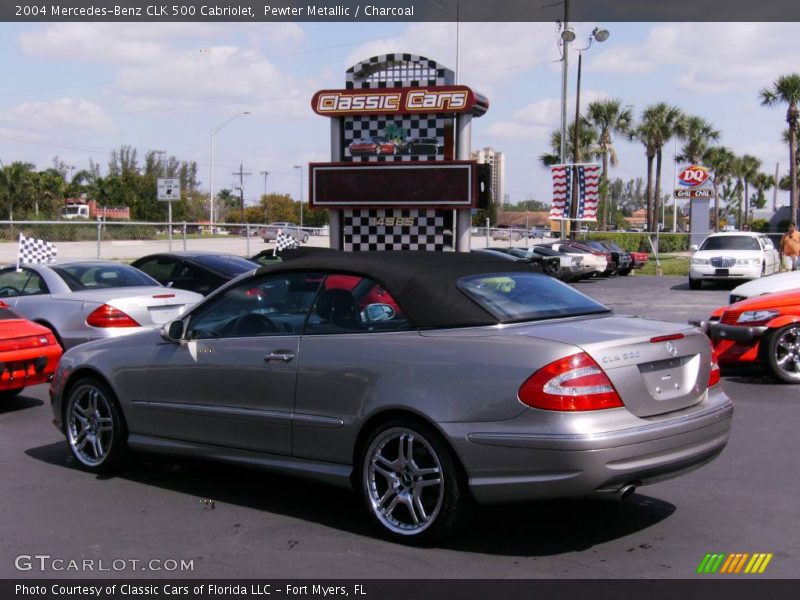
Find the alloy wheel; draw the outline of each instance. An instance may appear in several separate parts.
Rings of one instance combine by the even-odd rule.
[[[774,362],[777,369],[788,378],[793,379],[800,379],[800,328],[795,327],[791,327],[780,333],[775,342],[774,349]]]
[[[89,467],[96,467],[105,461],[111,452],[114,433],[113,413],[109,400],[101,390],[92,385],[82,385],[71,394],[67,417],[67,427],[68,441],[73,452],[80,462]]]
[[[433,447],[422,435],[411,429],[398,427],[385,430],[374,439],[366,454],[363,472],[364,484],[370,508],[383,526],[395,534],[411,536],[422,533],[434,523],[442,507],[444,492],[442,464]]]

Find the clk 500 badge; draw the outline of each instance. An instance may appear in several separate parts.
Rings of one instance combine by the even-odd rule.
[[[636,350],[632,350],[618,354],[608,355],[601,357],[601,362],[604,364],[609,364],[621,361],[636,359],[640,358],[640,351]]]

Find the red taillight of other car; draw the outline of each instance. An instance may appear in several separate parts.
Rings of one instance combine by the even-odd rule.
[[[139,323],[122,311],[109,305],[104,304],[93,311],[87,318],[87,324],[94,327],[104,328],[131,327],[140,327]]]
[[[711,369],[709,374],[708,387],[710,388],[718,384],[721,378],[719,365],[716,359],[713,355],[713,351],[712,350]]]
[[[622,407],[623,403],[609,378],[599,365],[588,355],[582,352],[555,361],[540,369],[524,382],[518,393],[520,401],[534,408],[558,411],[586,411]]]
[[[57,344],[55,338],[51,333],[24,337],[0,341],[0,352],[14,351],[48,346]]]

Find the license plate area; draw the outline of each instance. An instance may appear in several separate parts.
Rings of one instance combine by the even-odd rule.
[[[691,393],[696,384],[700,365],[700,355],[692,355],[672,358],[638,365],[639,371],[652,398],[659,401],[677,398]]]
[[[715,269],[715,275],[720,276],[728,276],[729,274],[729,269],[725,268],[719,268]]]
[[[172,306],[160,306],[156,307],[150,307],[148,311],[153,323],[160,324],[164,324],[173,320],[179,316],[180,307]]]

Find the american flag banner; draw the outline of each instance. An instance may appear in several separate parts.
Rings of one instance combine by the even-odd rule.
[[[550,218],[556,220],[565,220],[570,218],[570,206],[573,194],[573,186],[576,179],[572,169],[577,169],[577,193],[578,203],[576,219],[586,221],[596,221],[599,196],[599,187],[601,166],[597,164],[574,164],[570,165],[557,165],[550,167],[553,181],[553,197]]]
[[[19,243],[17,269],[19,270],[20,264],[44,264],[56,262],[57,256],[57,250],[54,244],[43,240],[27,237],[20,232],[19,239]]]

